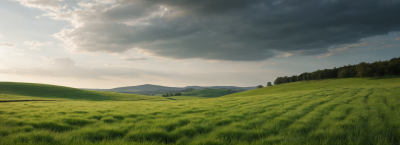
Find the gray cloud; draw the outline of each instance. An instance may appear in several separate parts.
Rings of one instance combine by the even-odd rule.
[[[333,49],[328,49],[328,52],[317,57],[319,58],[323,58],[328,57],[334,55],[341,54],[345,54],[347,50],[363,47],[370,45],[375,43],[373,43],[368,41],[363,41],[365,42],[362,42],[354,44],[345,45],[345,46]]]
[[[386,45],[378,48],[374,48],[374,50],[381,49],[390,48],[391,47],[395,47],[397,45],[395,44],[388,44],[390,45]]]
[[[123,60],[130,61],[135,61],[146,60],[149,58],[138,57],[140,58],[131,57],[122,58],[125,59]]]
[[[285,53],[302,55],[329,54],[329,47],[339,45],[348,45],[360,43],[360,39],[379,35],[383,35],[396,31],[400,31],[400,19],[396,19],[400,11],[400,0],[394,0],[310,0],[251,0],[247,1],[237,0],[216,0],[195,1],[173,0],[118,0],[112,7],[100,6],[87,6],[79,10],[71,10],[66,12],[49,14],[51,18],[68,20],[76,24],[75,28],[63,30],[55,35],[58,38],[64,42],[68,48],[76,51],[105,52],[123,52],[133,48],[137,48],[154,55],[176,59],[201,58],[199,59],[214,60],[253,61],[267,59]]]
[[[1,42],[0,43],[0,47],[4,47],[15,48],[17,45],[17,43]]]

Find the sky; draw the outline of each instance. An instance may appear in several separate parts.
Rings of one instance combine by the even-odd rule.
[[[110,88],[148,84],[178,87],[195,85],[204,86],[250,86],[265,85],[280,76],[290,76],[321,69],[325,69],[363,62],[370,62],[388,60],[394,57],[400,57],[400,0],[245,0],[203,0],[199,1],[181,0],[0,0],[0,81],[40,83],[80,88]]]

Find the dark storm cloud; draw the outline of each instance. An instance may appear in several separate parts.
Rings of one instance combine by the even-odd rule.
[[[138,57],[140,58],[131,57],[122,58],[125,59],[123,60],[130,61],[137,61],[146,60],[149,58]]]
[[[188,11],[189,13],[204,14],[218,14],[226,12],[236,11],[241,10],[252,5],[257,4],[263,0],[201,0],[197,1],[179,0],[146,0],[144,1],[139,1],[150,5],[164,5],[177,9]],[[132,0],[129,2],[140,2],[137,0]],[[277,1],[273,1],[273,3],[279,2]]]
[[[159,56],[180,59],[194,58],[218,60],[249,61],[263,60],[280,54],[276,52],[295,53],[302,55],[312,55],[326,53],[329,47],[337,45],[359,43],[361,38],[388,34],[389,32],[400,31],[400,20],[398,16],[400,12],[400,0],[394,0],[271,0],[251,0],[247,1],[239,0],[210,0],[198,1],[176,0],[148,0],[144,1],[134,0],[123,0],[118,5],[99,14],[103,19],[107,18],[107,22],[102,23],[83,20],[84,26],[58,33],[57,37],[73,46],[75,50],[83,51],[123,52],[129,49],[137,47],[145,51]]]

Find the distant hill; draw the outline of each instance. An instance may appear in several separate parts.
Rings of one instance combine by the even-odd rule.
[[[162,86],[156,85],[147,84],[143,85],[133,86],[121,87],[110,89],[108,90],[115,91],[147,91],[164,90],[182,90],[185,88],[173,87]]]
[[[156,85],[148,84],[144,84],[146,85],[131,86],[121,87],[110,89],[91,89],[85,88],[83,89],[90,90],[102,91],[113,92],[125,93],[138,94],[148,95],[157,94],[171,93],[184,92],[191,92],[193,88],[194,89],[198,90],[203,89],[224,89],[236,91],[245,91],[258,88],[256,86],[252,87],[246,87],[226,86],[196,86],[176,87],[172,87]]]

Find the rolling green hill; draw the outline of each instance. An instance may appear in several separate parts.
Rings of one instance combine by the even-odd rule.
[[[62,99],[77,100],[89,100],[93,101],[112,100],[139,100],[154,99],[159,97],[130,94],[126,94],[109,92],[105,92],[86,90],[72,88],[52,85],[26,83],[4,82],[0,82],[0,100],[30,100],[34,99],[35,100],[58,100]]]
[[[296,82],[242,92],[215,98],[188,100],[158,98],[153,100],[166,99],[162,101],[82,101],[33,102],[9,102],[0,104],[0,144],[20,144],[24,143],[57,144],[201,144],[205,145],[213,144],[349,144],[370,145],[374,144],[390,145],[399,143],[400,129],[400,78],[371,79],[367,78],[351,78],[347,79],[337,79]],[[41,96],[39,92],[33,93],[21,92],[16,95],[27,95],[34,94],[36,98]],[[25,90],[30,90],[28,86]]]
[[[289,83],[282,84],[269,87],[241,92],[230,95],[224,97],[243,96],[263,95],[268,94],[276,94],[290,92],[305,91],[309,91],[325,89],[331,90],[338,89],[342,89],[365,88],[385,88],[385,87],[389,88],[399,86],[400,82],[399,78],[393,77],[387,77],[382,79],[372,78],[360,78],[338,79],[312,80],[308,81],[304,81]]]

